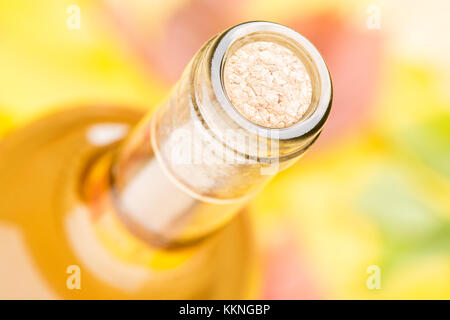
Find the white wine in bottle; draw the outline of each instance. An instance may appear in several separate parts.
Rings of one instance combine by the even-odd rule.
[[[196,54],[167,99],[153,115],[144,115],[132,109],[98,106],[71,109],[51,115],[5,137],[0,143],[0,299],[233,299],[258,298],[258,261],[249,219],[245,213],[244,204],[277,173],[297,160],[317,139],[329,114],[332,94],[331,80],[323,59],[310,42],[289,28],[270,22],[249,22],[231,28],[212,38]]]

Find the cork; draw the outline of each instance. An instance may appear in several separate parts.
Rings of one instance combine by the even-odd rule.
[[[305,114],[311,102],[312,94],[311,79],[305,66],[296,54],[290,49],[275,42],[263,41],[256,41],[244,45],[229,56],[225,62],[223,72],[223,82],[226,93],[233,106],[247,119],[257,125],[268,128],[287,128],[299,122]]]

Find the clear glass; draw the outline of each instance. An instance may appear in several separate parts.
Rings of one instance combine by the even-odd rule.
[[[249,22],[229,29],[211,39],[199,51],[185,70],[181,78],[166,101],[161,105],[155,114],[144,119],[125,144],[118,159],[114,172],[114,184],[123,219],[129,224],[145,226],[154,239],[160,237],[159,243],[176,244],[193,241],[205,236],[226,223],[250,197],[256,193],[278,172],[296,161],[318,137],[327,118],[331,105],[331,80],[326,66],[317,50],[302,36],[286,27],[268,22]],[[312,81],[312,102],[304,118],[298,123],[285,129],[270,129],[258,126],[244,118],[229,102],[222,83],[222,70],[228,56],[235,50],[247,43],[260,40],[276,42],[287,47],[297,54],[308,70]],[[160,196],[153,198],[156,203],[152,203],[145,191],[139,197],[133,189],[146,190],[157,195],[150,183],[156,172],[160,172],[168,187],[161,188],[162,183],[158,181]],[[148,212],[164,195],[171,198],[171,205],[160,208],[161,214],[151,216]]]
[[[306,40],[288,28],[265,22],[253,22],[236,26],[215,37],[202,47],[189,65],[171,94],[154,115],[145,115],[129,109],[97,106],[71,109],[46,117],[7,136],[0,144],[0,196],[0,284],[0,298],[43,299],[233,299],[254,298],[258,288],[258,260],[248,217],[242,208],[246,201],[279,171],[295,161],[316,139],[328,114],[331,101],[331,83],[323,61]],[[222,87],[221,68],[230,49],[253,37],[269,37],[295,47],[315,73],[315,99],[308,116],[299,123],[285,130],[271,130],[257,127],[240,116],[227,99]],[[98,139],[97,134],[115,139]],[[186,146],[192,146],[190,153],[185,150]],[[78,271],[80,283],[75,280]]]

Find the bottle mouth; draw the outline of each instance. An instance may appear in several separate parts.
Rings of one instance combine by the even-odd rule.
[[[214,49],[210,66],[212,88],[219,103],[229,117],[241,127],[261,137],[270,138],[275,137],[280,140],[288,140],[308,136],[321,130],[330,111],[332,94],[332,87],[330,75],[324,60],[314,45],[301,35],[288,27],[271,22],[259,21],[242,23],[227,30],[220,36]],[[270,42],[287,49],[299,59],[305,68],[310,80],[311,95],[309,102],[300,118],[294,124],[280,128],[273,128],[261,125],[245,116],[232,102],[227,91],[224,75],[224,70],[230,57],[238,50],[246,45],[262,41]]]

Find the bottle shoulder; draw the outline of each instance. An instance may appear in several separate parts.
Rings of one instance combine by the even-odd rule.
[[[107,151],[116,148],[127,132],[142,116],[141,112],[123,108],[91,108],[72,109],[49,116],[11,134],[0,141],[0,169],[3,173],[0,182],[0,238],[5,245],[0,246],[0,254],[2,261],[1,283],[0,298],[74,298],[78,299],[103,298],[170,298],[209,297],[215,293],[217,297],[232,296],[242,290],[237,284],[245,278],[251,264],[253,249],[247,232],[248,224],[246,216],[241,216],[212,239],[208,240],[208,244],[175,253],[154,248],[130,236],[113,214],[93,215],[92,208],[84,203],[81,194],[80,183],[90,162]],[[231,269],[238,272],[230,272],[226,266],[228,260],[237,262]],[[77,288],[77,276],[80,276],[80,288]],[[207,289],[213,282],[215,290]]]

